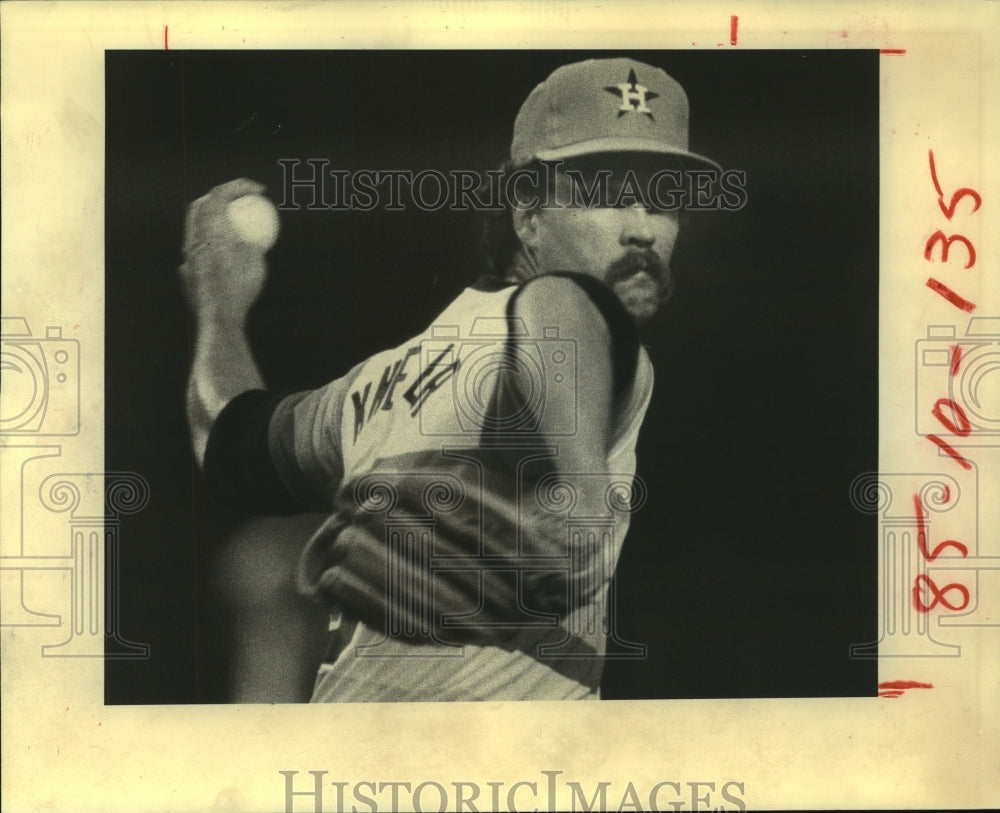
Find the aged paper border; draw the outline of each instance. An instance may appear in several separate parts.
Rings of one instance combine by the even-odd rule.
[[[567,3],[523,5],[96,3],[4,3],[2,13],[3,193],[3,314],[24,316],[34,330],[62,324],[65,339],[93,349],[103,345],[103,248],[103,49],[170,48],[330,48],[583,47],[704,48],[886,48],[882,61],[881,381],[880,470],[889,473],[945,472],[964,486],[964,474],[915,432],[914,347],[932,325],[964,325],[967,317],[923,286],[929,272],[978,304],[977,315],[1000,314],[1000,235],[985,228],[1000,189],[998,153],[1000,70],[988,55],[1000,52],[1000,9],[991,3],[882,4],[630,3],[606,8]],[[891,699],[636,701],[594,704],[475,704],[324,707],[104,707],[100,658],[42,658],[39,648],[55,639],[53,630],[3,627],[3,805],[5,810],[266,811],[286,809],[283,771],[328,771],[326,781],[472,782],[483,788],[479,804],[489,809],[487,781],[504,781],[501,809],[514,782],[537,782],[538,798],[522,786],[518,804],[546,809],[544,770],[561,771],[557,807],[572,803],[566,780],[581,782],[590,794],[599,780],[610,781],[609,804],[617,808],[630,781],[642,798],[659,782],[740,782],[748,808],[969,807],[997,805],[1000,774],[997,698],[1000,639],[994,626],[934,626],[932,636],[962,650],[960,657],[883,658],[880,681],[915,680],[935,686]],[[22,523],[65,523],[19,491],[19,442],[63,458],[60,470],[97,474],[103,461],[103,424],[90,420],[79,435],[30,441],[3,439],[4,554]],[[930,233],[948,228],[926,172],[929,147],[936,149],[946,202],[956,186],[975,187],[985,203],[960,231],[978,247],[979,263],[968,271],[924,264],[922,251]],[[961,450],[977,464],[977,506],[949,519],[947,533],[958,540],[998,526],[997,508],[979,496],[998,492],[998,472],[988,440]],[[997,623],[1000,584],[988,561],[978,570],[955,570],[955,578],[978,579],[981,605],[975,623]],[[82,354],[81,415],[102,415],[103,365],[98,353]],[[37,582],[62,591],[69,569],[55,567]],[[101,481],[84,479],[82,499],[100,499]],[[998,540],[979,538],[975,555],[997,554]],[[729,43],[731,15],[739,16],[738,45]],[[329,791],[322,809],[334,810],[335,794]],[[3,579],[26,577],[15,565]],[[312,809],[307,797],[294,809]]]

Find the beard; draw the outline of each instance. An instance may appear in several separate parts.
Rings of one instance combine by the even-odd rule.
[[[604,279],[607,285],[615,291],[627,311],[638,321],[644,321],[652,316],[656,311],[671,295],[674,285],[673,277],[668,266],[663,263],[659,255],[648,249],[630,250],[609,266]]]

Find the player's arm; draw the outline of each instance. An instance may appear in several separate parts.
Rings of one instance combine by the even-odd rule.
[[[559,339],[573,341],[577,356],[575,393],[568,389],[549,389],[560,394],[556,397],[547,397],[540,415],[539,433],[558,448],[558,456],[553,462],[558,472],[605,476],[581,478],[577,492],[578,502],[574,511],[580,515],[601,516],[606,513],[605,490],[612,473],[607,471],[607,458],[612,442],[614,401],[624,376],[630,378],[629,362],[633,364],[637,346],[632,325],[611,292],[595,280],[578,275],[542,275],[523,286],[514,301],[514,315],[524,320],[530,337],[543,337],[545,328],[557,327]],[[552,381],[563,369],[543,370],[545,381]],[[523,381],[537,374],[525,369]],[[566,428],[575,424],[576,432],[567,435]],[[552,363],[543,352],[543,363]]]
[[[180,273],[195,324],[195,348],[187,389],[187,414],[196,461],[203,468],[209,435],[223,409],[237,396],[246,391],[263,389],[263,380],[253,357],[246,334],[246,322],[249,311],[264,285],[267,271],[264,248],[239,238],[228,219],[227,206],[241,196],[263,192],[262,185],[246,179],[240,179],[216,187],[188,207],[185,220],[184,259]]]
[[[640,349],[634,323],[613,292],[597,280],[576,273],[540,276],[524,285],[513,300],[513,314],[524,320],[529,336],[545,338],[545,328],[557,327],[560,340],[573,342],[576,353],[576,388],[547,387],[546,399],[541,412],[539,430],[546,445],[558,450],[551,463],[557,476],[564,476],[574,496],[573,514],[578,520],[585,517],[604,518],[608,516],[607,494],[615,473],[608,470],[608,455],[614,441],[615,400],[629,391]],[[606,582],[608,574],[601,561],[593,558],[595,552],[588,545],[579,551],[587,557],[586,562],[576,558],[569,591],[557,581],[524,578],[525,599],[533,606],[564,613],[570,606],[561,604],[568,598],[574,605],[590,600]],[[563,521],[530,502],[526,507],[528,523],[523,538],[533,552],[564,554],[569,535]],[[545,382],[555,382],[562,369],[543,370]],[[546,365],[556,362],[548,352],[537,354]],[[531,381],[527,368],[514,377]]]
[[[187,392],[187,413],[196,461],[205,472],[211,493],[225,505],[251,513],[283,514],[326,509],[339,483],[342,468],[339,447],[339,413],[348,379],[338,380],[319,390],[286,396],[266,391],[246,335],[247,316],[266,281],[265,247],[245,240],[235,232],[226,210],[231,202],[242,196],[261,193],[263,186],[243,178],[217,187],[188,207],[185,226],[184,261],[180,271],[195,323],[195,348]]]

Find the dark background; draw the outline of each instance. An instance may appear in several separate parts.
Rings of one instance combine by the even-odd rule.
[[[874,51],[629,52],[628,56],[663,67],[686,88],[692,105],[691,148],[747,175],[748,204],[741,212],[693,213],[675,253],[676,293],[645,337],[658,382],[639,445],[639,469],[651,498],[634,519],[616,575],[620,635],[648,646],[645,660],[610,660],[601,691],[606,698],[851,696],[876,694],[876,662],[850,660],[849,646],[876,640],[876,518],[853,510],[848,489],[856,474],[877,470],[878,164],[878,54]],[[283,176],[278,159],[326,158],[341,169],[493,169],[506,157],[515,112],[530,90],[560,64],[600,55],[593,52],[108,52],[106,60],[106,470],[139,472],[150,482],[151,500],[144,512],[122,520],[119,604],[121,634],[151,647],[147,660],[108,660],[105,698],[111,703],[225,702],[233,679],[233,605],[218,588],[218,572],[244,519],[212,506],[190,452],[183,402],[193,334],[177,278],[184,206],[216,184],[242,175],[258,179],[280,202]],[[372,352],[395,345],[421,329],[484,267],[474,213],[424,213],[411,208],[404,212],[284,212],[267,288],[251,317],[250,338],[269,387],[294,389],[321,385]]]

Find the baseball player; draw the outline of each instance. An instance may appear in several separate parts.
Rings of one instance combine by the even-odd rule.
[[[300,565],[300,583],[331,610],[331,645],[315,684],[313,701],[379,701],[597,698],[609,627],[606,595],[633,507],[636,439],[651,395],[653,373],[635,326],[654,315],[671,290],[669,264],[679,228],[679,211],[636,203],[633,186],[646,184],[659,170],[717,166],[688,150],[688,102],[681,86],[659,69],[623,57],[562,66],[530,94],[515,120],[508,171],[530,180],[500,214],[491,215],[484,242],[493,272],[461,292],[422,334],[368,358],[322,389],[285,396],[267,393],[244,335],[245,319],[267,276],[263,248],[235,237],[226,215],[230,202],[263,189],[248,179],[224,184],[188,207],[182,276],[196,320],[197,338],[188,392],[188,413],[196,457],[219,498],[257,512],[326,511],[329,517],[305,548]]]

